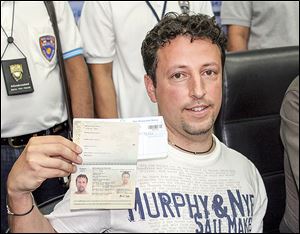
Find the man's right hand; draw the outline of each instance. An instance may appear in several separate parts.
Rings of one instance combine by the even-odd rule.
[[[8,194],[24,194],[32,192],[40,186],[42,182],[49,178],[62,177],[66,176],[76,171],[76,166],[73,164],[81,164],[82,160],[79,155],[82,151],[81,148],[71,141],[61,136],[43,136],[39,137],[32,137],[29,141],[26,147],[18,159],[13,166],[8,177],[7,184]]]
[[[7,193],[8,191],[7,204],[11,212],[19,215],[10,215],[9,220],[11,232],[24,232],[28,233],[33,232],[44,233],[56,232],[46,218],[38,211],[37,207],[34,207],[32,199],[31,192],[38,188],[46,179],[50,178],[67,176],[71,173],[76,171],[76,166],[73,164],[79,164],[83,161],[79,155],[82,151],[81,148],[71,141],[61,136],[43,136],[31,138],[24,150],[13,166],[9,174],[7,182]]]

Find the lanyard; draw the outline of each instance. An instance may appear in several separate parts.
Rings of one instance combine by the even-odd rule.
[[[146,2],[148,6],[151,10],[153,14],[156,18],[158,22],[161,20],[158,16],[157,12],[155,10],[149,1],[146,1]],[[163,17],[165,14],[167,3],[167,1],[164,1],[164,4],[161,18],[163,18]]]
[[[1,24],[1,29],[2,29],[7,38],[7,40],[8,44],[6,46],[2,55],[1,56],[1,62],[2,60],[2,59],[9,45],[11,44],[15,45],[16,48],[20,51],[22,55],[26,58],[26,57],[16,44],[15,44],[13,36],[14,23],[15,13],[15,1],[13,1],[12,18],[11,30],[11,34],[9,37],[8,35],[4,29],[2,25]]]

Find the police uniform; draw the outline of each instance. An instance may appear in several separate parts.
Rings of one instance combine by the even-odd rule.
[[[188,11],[198,13],[206,14],[212,16],[213,14],[210,1],[167,1],[150,1],[150,6],[144,1],[126,2],[112,1],[93,1],[84,3],[81,16],[79,23],[80,32],[84,43],[84,54],[89,64],[104,64],[113,62],[113,80],[116,92],[119,117],[124,118],[131,117],[150,116],[157,115],[157,106],[151,102],[145,90],[143,77],[145,73],[141,54],[140,50],[142,42],[147,32],[160,20],[163,13],[172,11],[181,13],[187,2],[189,6]],[[184,2],[182,7],[178,2]]]
[[[58,134],[67,136],[67,113],[64,98],[56,52],[57,44],[52,25],[43,1],[23,2],[1,1],[1,179],[1,231],[4,231],[6,223],[6,210],[5,206],[6,184],[7,176],[14,162],[20,154],[30,137],[38,135],[45,135]],[[63,54],[63,58],[66,59],[79,55],[83,53],[81,38],[75,23],[72,12],[67,2],[62,2],[54,1]],[[65,188],[49,187],[45,185],[35,194],[35,198],[38,203],[65,191]],[[27,63],[19,64],[13,59],[24,59],[25,56]],[[26,72],[30,77],[28,83],[22,83],[22,79],[26,79]],[[26,92],[19,94],[13,92],[19,89]],[[23,89],[30,82],[29,92]],[[15,85],[8,84],[10,79]],[[7,65],[7,61],[12,61]]]

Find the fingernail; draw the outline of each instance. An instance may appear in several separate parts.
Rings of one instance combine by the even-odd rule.
[[[73,165],[73,172],[74,174],[77,170],[77,169],[76,165]]]
[[[76,151],[77,153],[81,153],[82,151],[81,147],[77,145],[76,147]]]
[[[82,158],[78,156],[77,157],[77,162],[81,164],[82,162]]]

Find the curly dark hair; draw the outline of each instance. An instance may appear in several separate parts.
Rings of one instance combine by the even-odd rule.
[[[156,79],[157,57],[157,53],[158,49],[162,47],[167,43],[174,39],[179,35],[186,35],[191,37],[191,42],[198,39],[209,39],[220,48],[221,52],[222,68],[224,68],[225,58],[225,51],[227,39],[226,39],[225,35],[221,29],[217,24],[214,17],[211,17],[207,15],[199,14],[190,15],[186,14],[178,14],[174,12],[169,12],[171,13],[166,14],[162,20],[149,32],[147,34],[142,44],[141,50],[145,69],[148,76],[150,76],[152,80],[155,88],[156,86]]]

